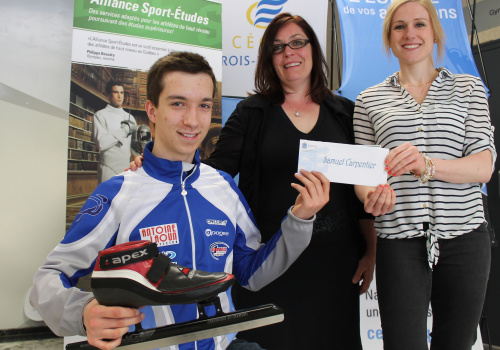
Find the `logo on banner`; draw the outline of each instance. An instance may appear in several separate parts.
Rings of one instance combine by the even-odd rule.
[[[176,222],[171,224],[168,224],[155,226],[144,228],[139,228],[140,234],[142,239],[151,241],[155,243],[159,246],[166,246],[170,245],[179,244],[179,239],[177,226]]]
[[[219,260],[219,258],[224,256],[225,255],[226,255],[229,250],[229,245],[223,242],[215,242],[210,245],[210,253],[214,259]]]
[[[247,11],[247,19],[250,24],[256,28],[265,29],[274,17],[282,11],[284,4],[289,0],[262,0],[252,4]]]

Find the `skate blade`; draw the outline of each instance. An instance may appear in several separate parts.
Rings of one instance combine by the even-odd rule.
[[[284,320],[283,310],[274,304],[267,304],[262,306],[246,309],[203,319],[165,326],[157,328],[138,331],[125,334],[119,347],[125,350],[148,350],[191,342],[260,327],[280,322]],[[89,349],[96,349],[85,341],[66,345],[66,350]]]

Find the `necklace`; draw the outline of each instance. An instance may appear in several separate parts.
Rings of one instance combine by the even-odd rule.
[[[298,109],[297,109],[290,104],[286,99],[285,97],[285,102],[295,111],[295,115],[296,117],[300,117],[300,111],[305,105],[308,101],[309,100],[309,96],[305,101],[303,105]]]
[[[423,87],[428,84],[433,82],[436,78],[438,74],[438,72],[436,71],[433,76],[433,78],[429,81],[422,84],[416,84],[418,85],[411,84],[407,84],[400,80],[400,75],[398,71],[398,78],[401,86],[404,87],[410,86],[417,87]]]
[[[419,100],[425,89],[422,88],[429,84],[430,84],[435,80],[439,73],[436,71],[431,80],[422,84],[405,84],[403,81],[399,80],[400,85],[404,88],[406,89],[406,88],[411,86],[414,87],[419,88],[418,93],[417,95],[416,93],[416,98]],[[398,80],[399,78],[399,71],[398,73]]]

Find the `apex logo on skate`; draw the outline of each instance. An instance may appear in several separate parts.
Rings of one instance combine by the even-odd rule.
[[[215,242],[210,245],[210,253],[212,257],[216,260],[218,260],[229,252],[229,245],[223,242]]]
[[[109,265],[120,266],[136,262],[132,260],[135,260],[141,258],[148,255],[147,249],[143,249],[145,250],[138,251],[131,254],[124,254],[120,256],[116,256],[111,258],[106,258],[104,264],[109,267]],[[141,261],[143,260],[145,259],[141,259]]]
[[[134,344],[142,342],[146,340],[152,336],[155,332],[155,330],[144,330],[138,334],[125,334],[122,338],[121,345],[132,344]]]
[[[178,228],[176,223],[170,223],[172,224],[167,224],[155,226],[144,228],[139,228],[141,239],[150,241],[157,244],[158,247],[179,244]]]

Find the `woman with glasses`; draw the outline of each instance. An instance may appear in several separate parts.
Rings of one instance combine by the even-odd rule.
[[[260,228],[263,242],[267,242],[278,229],[296,195],[291,183],[298,183],[294,175],[297,171],[300,139],[354,144],[353,121],[354,102],[335,95],[327,87],[327,69],[325,59],[314,31],[302,17],[282,12],[271,21],[262,38],[255,75],[255,93],[239,103],[222,130],[214,151],[204,162],[233,176],[239,175],[239,187],[246,198]],[[359,294],[367,291],[372,280],[375,259],[376,241],[372,215],[366,214],[351,185],[331,183],[330,200],[317,215],[310,245],[286,273],[258,292],[251,292],[237,286],[233,287],[233,297],[237,310],[273,302],[284,309],[285,322],[239,333],[236,337],[257,343],[267,350],[291,350],[318,349],[357,350],[362,348],[359,323]],[[377,193],[392,199],[389,188],[377,188]],[[130,167],[140,166],[140,160],[136,157],[136,164],[132,163]]]
[[[239,185],[255,216],[265,242],[279,227],[295,195],[290,183],[297,182],[294,175],[297,171],[299,144],[300,139],[344,143],[354,143],[352,120],[354,104],[345,98],[334,96],[327,86],[327,69],[325,59],[314,31],[302,17],[281,13],[272,20],[262,38],[255,75],[255,94],[240,102],[223,128],[214,152],[205,162],[234,176],[239,173]],[[256,342],[266,349],[301,349],[361,349],[359,322],[359,294],[367,290],[372,279],[375,257],[375,236],[372,217],[362,218],[364,211],[351,185],[331,183],[330,201],[317,215],[311,244],[286,273],[264,289],[254,293],[234,286],[233,295],[237,309],[273,302],[284,309],[285,319],[282,323],[239,333],[237,337]]]
[[[483,209],[481,184],[489,181],[496,156],[486,94],[480,79],[467,74],[453,74],[447,69],[434,67],[433,52],[437,48],[437,58],[442,57],[444,49],[444,33],[435,8],[430,0],[395,0],[388,8],[383,26],[383,41],[386,52],[392,52],[399,62],[399,70],[377,85],[364,90],[357,98],[354,119],[356,143],[381,146],[391,150],[386,160],[389,182],[397,196],[396,204],[387,214],[377,217],[375,224],[378,236],[376,272],[378,297],[385,350],[415,350],[428,349],[427,322],[430,302],[432,309],[433,323],[431,335],[431,349],[470,350],[476,339],[476,333],[484,301],[490,266],[491,249]],[[355,188],[363,201],[370,188]]]

